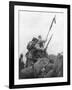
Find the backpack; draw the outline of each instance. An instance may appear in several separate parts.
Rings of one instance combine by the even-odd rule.
[[[32,41],[29,42],[27,46],[27,48],[30,52],[30,50],[36,48],[34,47],[35,45],[38,41],[38,39],[37,38],[33,38]]]

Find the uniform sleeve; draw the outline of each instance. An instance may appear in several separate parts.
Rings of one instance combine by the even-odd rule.
[[[39,49],[40,48],[38,42],[35,46],[36,49]]]

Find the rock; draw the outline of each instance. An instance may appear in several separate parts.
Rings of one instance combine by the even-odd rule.
[[[46,66],[49,62],[49,59],[47,58],[39,58],[37,62],[34,64],[34,68],[37,75],[38,75],[42,68]]]
[[[43,78],[56,77],[63,77],[63,55],[60,55],[60,54],[56,56],[54,55],[49,55],[47,56],[46,54],[46,57],[44,56],[45,57],[37,58],[38,59],[34,62],[33,58],[32,61],[30,58],[27,63],[29,64],[25,67],[25,68],[21,70],[20,75],[19,74],[20,79],[34,78]]]
[[[25,78],[33,78],[34,76],[33,70],[32,66],[25,68],[21,70],[20,77],[20,79]]]

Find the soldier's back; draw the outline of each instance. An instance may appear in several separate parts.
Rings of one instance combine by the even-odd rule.
[[[30,52],[31,49],[34,49],[35,44],[38,42],[38,39],[34,37],[33,37],[32,41],[29,42],[27,46],[27,48]]]

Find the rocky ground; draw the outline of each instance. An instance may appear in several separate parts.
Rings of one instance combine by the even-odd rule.
[[[36,63],[31,66],[25,68],[21,70],[20,75],[20,77],[19,75],[20,79],[34,78],[43,78],[56,77],[63,77],[63,55],[59,54],[57,56],[55,55],[49,55],[48,58],[43,57],[45,58],[39,58]]]

